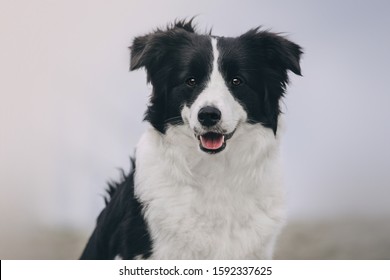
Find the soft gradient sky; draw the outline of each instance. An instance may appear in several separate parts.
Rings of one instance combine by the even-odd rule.
[[[257,25],[284,33],[306,50],[302,62],[303,77],[291,76],[291,84],[284,102],[286,130],[283,142],[283,153],[286,187],[289,193],[290,216],[295,219],[348,216],[390,216],[390,148],[390,98],[389,91],[390,39],[388,28],[390,24],[390,4],[386,1],[118,1],[37,1],[0,0],[0,230],[11,232],[32,225],[71,227],[77,229],[90,230],[98,213],[103,206],[102,197],[107,180],[119,178],[118,168],[129,169],[129,158],[145,126],[141,122],[150,89],[146,84],[144,71],[129,72],[129,46],[134,36],[141,35],[176,19],[196,15],[200,31],[212,28],[215,35],[236,36]]]

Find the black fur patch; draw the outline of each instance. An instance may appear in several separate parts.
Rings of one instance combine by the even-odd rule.
[[[151,242],[146,223],[142,214],[142,206],[134,195],[134,161],[132,161],[133,167],[129,175],[123,178],[123,181],[114,185],[110,185],[108,192],[111,197],[105,201],[108,203],[105,208],[100,214],[97,220],[97,225],[82,254],[80,259],[114,259],[118,254],[124,259],[134,259],[137,255],[142,255],[146,258],[150,256],[151,252]]]
[[[148,82],[151,82],[153,86],[153,93],[150,101],[150,105],[145,114],[145,120],[149,121],[158,131],[164,133],[167,124],[182,124],[182,119],[180,113],[181,109],[184,104],[190,105],[205,87],[212,68],[212,48],[210,36],[197,34],[191,22],[179,21],[164,30],[159,29],[154,32],[147,35],[135,38],[131,47],[131,70],[137,69],[141,67],[146,67]],[[190,78],[196,78],[196,86],[191,87],[185,82]]]
[[[278,116],[280,113],[279,100],[284,94],[288,79],[287,70],[291,70],[294,73],[300,75],[301,73],[299,62],[302,52],[299,46],[276,34],[266,31],[260,31],[258,27],[236,38],[218,38],[218,48],[220,53],[219,62],[220,69],[228,87],[235,98],[243,106],[247,113],[249,123],[260,123],[264,126],[270,128],[276,133]],[[234,78],[239,78],[242,82],[236,87],[232,82]]]

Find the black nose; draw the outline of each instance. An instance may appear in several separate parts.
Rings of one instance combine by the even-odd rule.
[[[220,121],[221,117],[221,112],[217,108],[209,106],[208,106],[201,108],[198,113],[198,119],[200,123],[204,126],[208,127],[212,126],[216,124]]]

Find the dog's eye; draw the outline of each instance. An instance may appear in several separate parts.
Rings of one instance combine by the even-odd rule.
[[[234,86],[239,86],[242,82],[242,81],[239,77],[235,77],[231,80],[231,84]]]
[[[191,77],[186,80],[186,84],[191,87],[194,87],[196,84],[196,79],[193,77]]]

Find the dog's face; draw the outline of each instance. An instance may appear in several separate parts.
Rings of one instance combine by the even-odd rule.
[[[135,38],[131,50],[131,70],[143,67],[147,69],[148,80],[153,84],[153,91],[148,109],[145,117],[160,133],[165,133],[169,126],[186,126],[198,141],[200,149],[205,152],[213,154],[223,151],[229,140],[242,123],[259,124],[276,132],[279,112],[279,101],[284,93],[288,81],[287,70],[300,75],[299,59],[302,52],[299,46],[278,35],[265,31],[260,31],[256,28],[236,38],[219,37],[196,33],[191,22],[178,22],[164,30],[158,30],[145,36]]]

